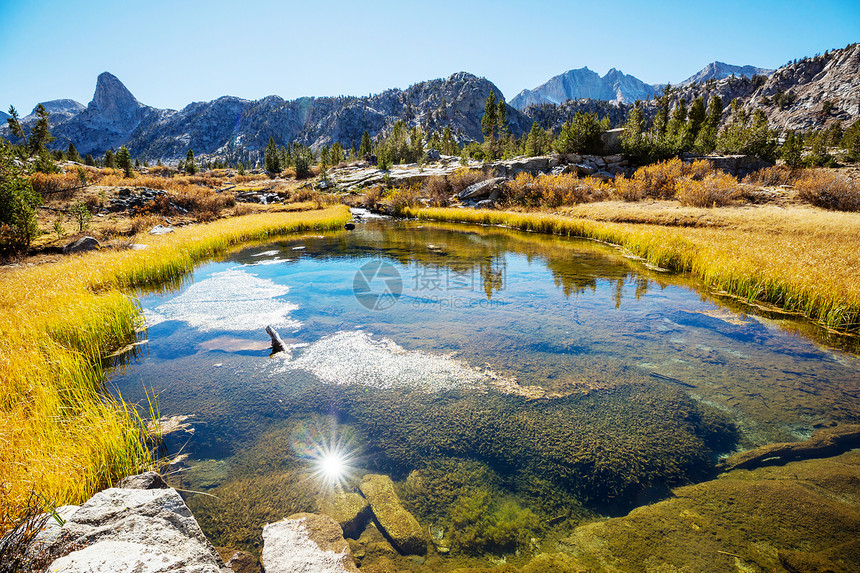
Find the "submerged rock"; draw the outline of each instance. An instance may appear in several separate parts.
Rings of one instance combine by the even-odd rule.
[[[298,513],[290,516],[279,522],[266,525],[263,529],[263,547],[261,557],[263,567],[266,573],[358,573],[349,545],[344,538],[340,526],[329,516],[306,513]]]
[[[714,480],[675,489],[672,499],[634,509],[626,516],[581,526],[558,544],[560,548],[594,571],[780,571],[856,571],[860,549],[860,494],[856,488],[860,477],[860,452],[853,451],[834,458],[793,462],[781,467],[761,468],[755,471],[735,470]]]
[[[779,443],[767,445],[734,455],[723,462],[721,466],[726,472],[735,469],[751,469],[766,465],[784,464],[790,461],[835,455],[860,445],[860,424],[843,424],[835,427],[817,430],[810,439],[802,442]]]
[[[320,511],[334,519],[342,527],[344,536],[353,538],[357,538],[364,529],[371,515],[370,506],[366,499],[356,493],[348,492],[336,492],[332,497],[319,500]]]
[[[377,521],[383,532],[392,542],[395,548],[404,554],[424,554],[427,550],[427,541],[423,530],[414,516],[404,508],[399,497],[396,492],[391,478],[385,475],[375,474],[367,474],[360,486],[360,490],[369,502]]]

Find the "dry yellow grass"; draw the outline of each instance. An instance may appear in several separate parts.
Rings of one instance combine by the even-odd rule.
[[[637,215],[642,223],[619,223],[585,218],[597,213],[604,217],[621,217],[623,202],[610,204],[589,204],[568,210],[566,215],[447,209],[406,209],[405,214],[425,219],[497,224],[525,230],[593,238],[621,245],[626,251],[646,259],[652,264],[696,276],[708,287],[749,301],[773,304],[788,311],[801,313],[825,327],[852,332],[860,331],[860,256],[856,239],[860,234],[860,215],[801,207],[782,209],[774,207],[710,210],[687,208],[682,210],[686,217],[697,220],[704,226],[682,227],[652,224],[674,209],[648,211],[642,208],[629,211],[626,216]]]
[[[215,256],[244,241],[265,239],[295,231],[338,228],[350,217],[344,206],[319,211],[255,214],[179,229],[165,236],[138,236],[135,241],[148,245],[145,250],[103,251],[69,257],[58,263],[7,270],[0,275],[0,532],[9,527],[31,490],[37,491],[56,504],[79,502],[123,475],[139,471],[152,462],[137,415],[124,403],[107,398],[102,391],[104,356],[134,339],[139,310],[131,289],[176,278],[190,271],[197,262]]]

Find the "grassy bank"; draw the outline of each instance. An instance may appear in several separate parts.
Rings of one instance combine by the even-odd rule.
[[[0,275],[0,533],[18,516],[31,490],[43,494],[51,504],[77,503],[123,475],[135,473],[152,463],[140,418],[125,404],[107,398],[102,391],[105,356],[134,339],[140,311],[132,292],[134,288],[178,278],[192,269],[199,262],[219,255],[242,242],[267,239],[294,232],[340,228],[350,217],[345,206],[300,213],[270,213],[223,219],[212,223],[181,228],[165,236],[136,236],[135,241],[147,246],[142,250],[108,250],[69,257],[58,263],[4,270]]]
[[[693,275],[709,287],[741,298],[747,301],[771,304],[790,312],[800,313],[828,328],[856,333],[860,330],[860,258],[856,239],[860,234],[860,215],[808,208],[780,209],[775,207],[734,212],[702,210],[719,219],[714,225],[698,227],[667,226],[648,222],[625,223],[592,220],[587,212],[559,215],[555,214],[436,208],[404,208],[403,215],[429,220],[455,221],[506,226],[523,230],[596,239],[619,245],[627,252],[645,259],[653,265]],[[613,217],[623,219],[624,204],[615,204]],[[633,207],[640,221],[649,221],[640,208]],[[654,213],[655,222],[662,214]]]

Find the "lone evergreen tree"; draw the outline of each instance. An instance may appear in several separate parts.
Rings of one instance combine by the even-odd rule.
[[[279,174],[282,170],[280,153],[272,135],[270,138],[265,151],[265,168],[268,173],[273,174]]]
[[[360,144],[358,152],[359,157],[363,157],[367,154],[371,152],[371,148],[372,146],[370,137],[368,131],[365,129],[362,135]]]
[[[80,156],[77,150],[72,142],[70,142],[68,147],[67,156],[69,160],[80,163],[82,161]]]
[[[130,155],[126,147],[125,146],[121,146],[116,155],[116,165],[124,171],[125,177],[129,178],[133,177],[132,163]]]
[[[193,175],[197,173],[197,167],[195,161],[193,150],[189,149],[186,156],[185,167],[184,165],[186,174]]]
[[[40,152],[51,142],[55,139],[50,131],[49,124],[49,113],[41,103],[36,106],[35,112],[38,119],[31,132],[29,140],[31,155]]]
[[[104,167],[112,169],[116,167],[114,154],[112,150],[108,149],[105,153],[104,158]]]

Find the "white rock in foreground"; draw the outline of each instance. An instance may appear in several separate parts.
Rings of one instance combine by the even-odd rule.
[[[133,489],[111,488],[96,494],[69,517],[59,532],[58,542],[64,545],[71,543],[82,548],[54,561],[47,571],[54,573],[114,572],[156,573],[178,571],[198,573],[221,573],[224,565],[217,553],[205,536],[185,503],[174,489]]]
[[[279,522],[266,525],[263,529],[263,548],[261,554],[261,562],[266,573],[358,573],[348,543],[344,540],[340,526],[329,516],[310,514],[295,514]]]

